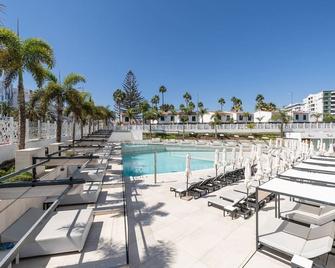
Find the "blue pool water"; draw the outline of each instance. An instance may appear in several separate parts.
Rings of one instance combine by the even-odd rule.
[[[154,174],[154,153],[128,153],[123,155],[123,176],[137,176],[149,174]],[[186,154],[189,152],[171,151],[164,151],[162,152],[157,152],[157,173],[179,172],[185,170],[186,158]],[[214,152],[204,151],[193,151],[188,153],[190,153],[192,158],[191,163],[191,170],[197,170],[211,168],[213,167]]]

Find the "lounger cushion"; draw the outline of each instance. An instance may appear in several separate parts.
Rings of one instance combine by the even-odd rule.
[[[1,242],[16,242],[20,240],[23,236],[43,214],[45,211],[42,210],[37,208],[30,208],[18,219],[2,233],[1,232],[0,239],[1,237]]]

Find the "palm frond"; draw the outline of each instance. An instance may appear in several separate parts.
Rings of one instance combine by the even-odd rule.
[[[75,73],[70,73],[70,74],[66,76],[63,83],[66,88],[71,88],[78,84],[79,83],[85,83],[86,81],[85,77],[79,74]]]
[[[40,39],[34,38],[29,38],[24,41],[23,44],[22,48],[23,52],[23,60],[25,65],[28,66],[39,64],[45,64],[48,68],[52,68],[54,66],[55,62],[53,51],[50,45],[44,41]]]

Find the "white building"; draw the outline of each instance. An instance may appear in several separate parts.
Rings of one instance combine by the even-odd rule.
[[[17,97],[18,99],[18,89],[13,87],[11,84],[8,88],[5,88],[2,81],[0,84],[0,102],[5,102],[14,107],[17,108],[18,106]],[[26,90],[25,93],[25,101],[28,102],[29,102],[32,91],[30,90]]]
[[[317,113],[321,114],[328,113],[335,115],[335,90],[324,90],[322,91],[314,94],[310,94],[303,100],[305,111],[312,113],[310,114]]]

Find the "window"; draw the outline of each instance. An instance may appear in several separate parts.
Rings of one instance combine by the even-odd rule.
[[[239,115],[239,120],[242,121],[243,121],[243,116],[241,115]]]
[[[303,116],[303,120],[306,121],[307,119],[307,115],[304,114]]]
[[[297,120],[299,120],[299,115],[297,113],[295,116],[296,121]]]
[[[160,119],[161,121],[165,121],[165,117],[163,116],[161,116]]]
[[[221,122],[221,115],[218,115],[218,118]]]
[[[195,122],[196,120],[196,116],[192,116],[192,120],[190,121]]]
[[[173,123],[174,119],[174,116],[171,116],[170,118],[170,122],[171,120]]]
[[[227,115],[226,118],[227,121],[230,121],[230,115]]]
[[[252,120],[252,116],[250,114],[248,117],[248,121],[251,121]]]
[[[129,122],[129,117],[125,117],[125,122]]]

